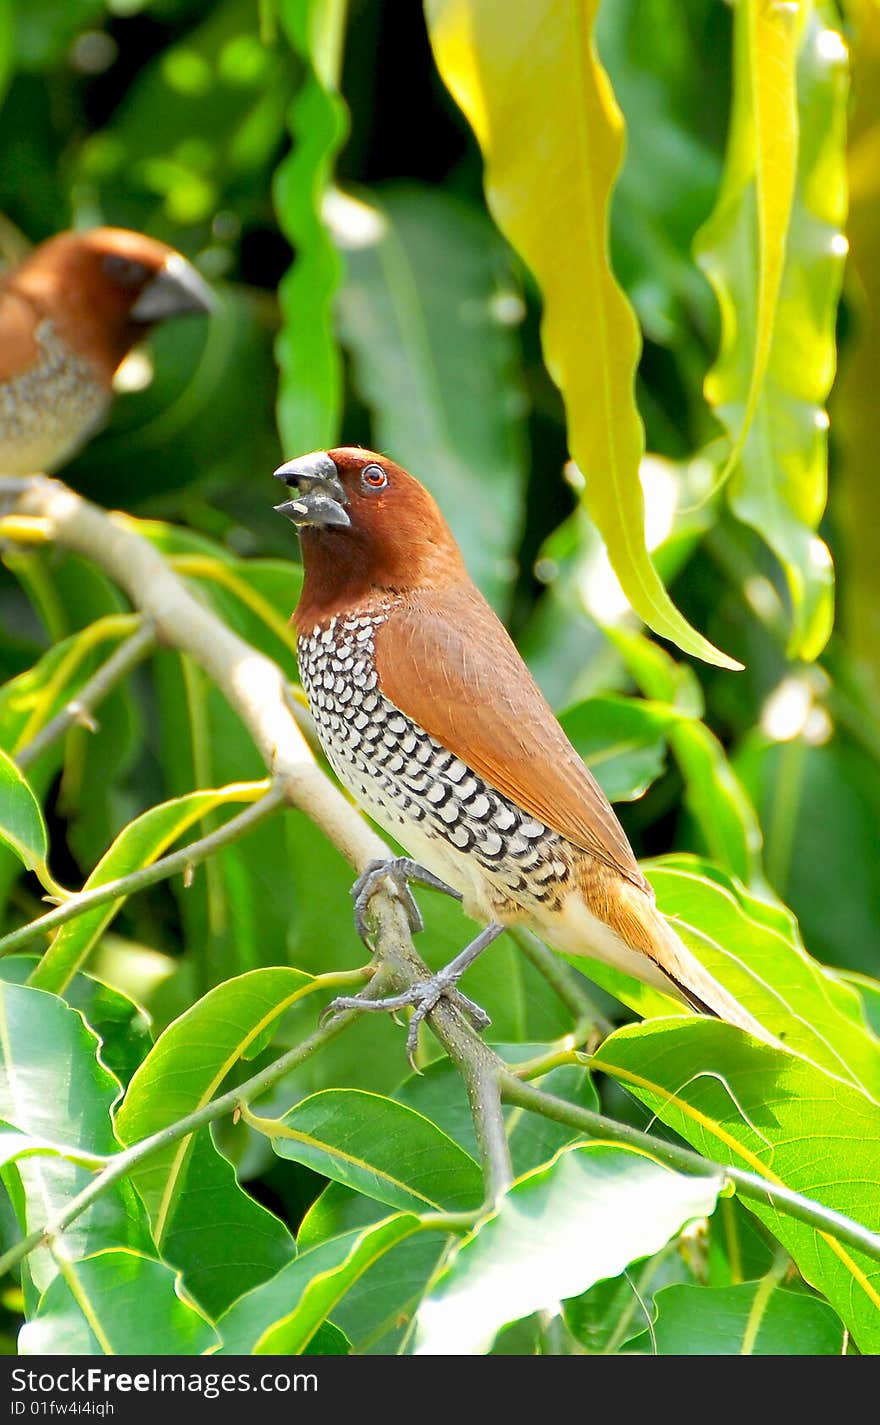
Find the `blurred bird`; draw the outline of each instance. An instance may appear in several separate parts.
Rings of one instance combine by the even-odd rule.
[[[403,995],[372,1002],[340,998],[332,1009],[415,1007],[407,1045],[412,1058],[418,1023],[506,925],[525,924],[556,948],[602,960],[688,1004],[767,1038],[766,1032],[700,964],[661,914],[613,809],[567,738],[500,621],[469,578],[453,536],[431,495],[407,472],[385,457],[357,448],[342,448],[293,459],[274,472],[295,494],[275,508],[299,527],[306,575],[296,614],[300,674],[322,746],[339,779],[371,817],[417,858],[376,864],[355,884],[356,918],[363,935],[366,903],[381,878],[390,874],[416,928],[420,923],[407,881],[437,886],[461,898],[466,913],[486,927],[440,974]],[[488,1022],[482,1010],[460,997],[479,1026]]]
[[[113,376],[128,353],[155,323],[189,313],[207,313],[214,304],[210,289],[191,264],[167,245],[139,233],[100,227],[91,231],[62,233],[37,246],[23,261],[0,277],[0,475],[22,475],[55,470],[104,422],[113,399]]]

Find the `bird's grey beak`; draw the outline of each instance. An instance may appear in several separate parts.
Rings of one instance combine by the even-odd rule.
[[[277,512],[285,516],[298,526],[349,527],[351,522],[344,507],[349,502],[335,464],[326,452],[315,452],[285,463],[274,471],[274,476],[295,490],[295,497],[274,507]]]
[[[135,321],[150,324],[166,319],[192,313],[209,314],[217,310],[217,301],[209,286],[192,265],[177,253],[169,256],[163,267],[145,286],[131,310],[131,316]]]

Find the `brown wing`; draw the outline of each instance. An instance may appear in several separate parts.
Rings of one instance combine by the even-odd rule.
[[[515,804],[643,889],[646,885],[624,832],[603,792],[572,746],[499,620],[473,585],[458,585],[451,589],[412,596],[377,630],[376,659],[380,690],[390,701]]]

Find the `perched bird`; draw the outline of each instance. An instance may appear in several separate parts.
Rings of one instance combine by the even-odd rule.
[[[105,419],[112,401],[114,374],[131,349],[155,323],[187,313],[208,312],[214,304],[210,289],[191,264],[167,245],[138,233],[111,227],[81,232],[65,232],[40,244],[17,266],[0,276],[0,475],[25,475],[57,469]]]
[[[360,448],[341,448],[293,459],[274,472],[295,494],[275,508],[300,528],[305,578],[295,615],[300,673],[321,744],[338,778],[373,819],[410,851],[416,862],[381,863],[361,882],[360,911],[380,877],[396,870],[404,900],[406,879],[444,885],[461,897],[466,913],[486,928],[440,975],[404,995],[373,1002],[380,1009],[415,1004],[409,1043],[412,1051],[418,1022],[505,926],[523,923],[556,948],[597,958],[691,1005],[767,1038],[765,1031],[699,963],[656,907],[654,894],[605,795],[567,738],[498,618],[469,578],[457,545],[435,501],[417,480],[393,461]],[[334,1002],[336,1008],[373,1005],[348,999]]]

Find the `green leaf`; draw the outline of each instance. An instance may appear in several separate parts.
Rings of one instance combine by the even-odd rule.
[[[522,518],[521,500],[525,476],[524,401],[517,343],[510,326],[523,312],[504,247],[483,215],[450,195],[428,187],[384,191],[380,202],[337,197],[331,208],[331,224],[345,260],[345,277],[337,307],[341,338],[352,354],[354,382],[373,414],[373,445],[387,451],[428,485],[450,523],[473,578],[496,607],[505,607],[516,571],[513,558]]]
[[[639,798],[664,771],[667,736],[681,718],[674,708],[621,697],[596,697],[584,701],[565,711],[559,718],[565,732],[598,781],[610,801],[633,800]]]
[[[337,92],[346,7],[337,0],[278,0],[278,17],[293,50],[306,64],[305,78],[288,111],[288,125],[295,144],[275,174],[274,195],[279,224],[296,251],[295,261],[278,288],[284,322],[276,349],[280,370],[278,421],[284,447],[290,453],[335,445],[342,398],[340,358],[333,338],[331,310],[341,267],[324,223],[321,209],[331,180],[333,161],[346,129],[345,110]]]
[[[29,784],[13,760],[0,748],[0,841],[11,849],[29,870],[36,873],[44,886],[50,887],[53,883],[47,868],[48,842],[45,824],[40,806]]]
[[[641,346],[635,318],[611,271],[608,255],[609,204],[623,149],[623,123],[607,78],[596,57],[592,33],[599,0],[561,7],[550,0],[521,0],[514,10],[502,0],[428,0],[427,13],[433,50],[441,75],[473,127],[486,161],[486,197],[497,223],[535,275],[544,298],[543,344],[546,366],[564,395],[571,453],[586,478],[585,502],[605,541],[612,564],[633,607],[650,626],[695,655],[729,668],[737,666],[692,629],[670,601],[647,551],[644,533],[644,502],[638,473],[645,440],[632,389]],[[540,82],[535,82],[536,36],[540,36]]]
[[[630,629],[606,628],[607,636],[621,655],[631,675],[645,696],[675,706],[681,715],[667,736],[685,783],[685,803],[696,822],[710,858],[748,883],[759,875],[762,838],[758,817],[745,789],[727,759],[723,746],[709,727],[697,720],[705,713],[702,691],[689,667],[677,664],[666,651]]]
[[[100,980],[86,974],[77,974],[67,988],[65,994],[66,1002],[81,1013],[86,1023],[99,1038],[101,1061],[123,1085],[127,1084],[134,1071],[146,1055],[152,1043],[149,1021],[143,1009],[125,994]],[[34,955],[10,955],[0,959],[0,978],[8,983],[25,984],[40,960]]]
[[[501,1327],[541,1309],[554,1309],[563,1298],[577,1295],[602,1278],[618,1276],[631,1261],[655,1251],[692,1219],[712,1212],[720,1185],[719,1177],[687,1177],[666,1169],[645,1155],[607,1144],[596,1143],[562,1150],[552,1163],[521,1178],[504,1196],[495,1212],[481,1222],[457,1250],[417,1315],[416,1353],[428,1354],[486,1353]]]
[[[803,949],[794,918],[784,909],[752,896],[722,871],[688,857],[670,857],[647,867],[661,908],[699,959],[768,1030],[780,1037],[789,1048],[880,1101],[880,1042],[842,1008],[824,971]]]
[[[815,532],[825,507],[827,476],[827,420],[823,410],[834,373],[836,314],[845,250],[839,231],[846,211],[845,140],[847,89],[846,49],[837,31],[827,29],[822,8],[806,7],[797,66],[797,119],[793,112],[797,12],[789,7],[751,0],[735,11],[735,99],[724,182],[716,210],[700,236],[698,256],[716,290],[723,318],[720,359],[707,381],[705,394],[734,438],[732,460],[737,468],[728,494],[735,515],[760,533],[782,564],[793,608],[789,655],[813,660],[827,643],[833,616],[833,573],[829,551]],[[795,151],[797,171],[793,208],[790,195]]]
[[[163,1256],[184,1271],[189,1289],[216,1312],[276,1270],[293,1252],[292,1240],[280,1221],[239,1189],[232,1167],[215,1148],[208,1131],[203,1129],[153,1154],[134,1169],[131,1177],[150,1214],[155,1240]],[[117,1132],[127,1145],[147,1137],[210,1102],[234,1066],[265,1040],[268,1031],[298,998],[310,991],[311,979],[295,969],[258,969],[215,988],[168,1027],[133,1077],[117,1116]],[[227,1222],[232,1225],[236,1254],[230,1256]]]
[[[80,1261],[63,1263],[62,1272],[45,1291],[34,1319],[24,1327],[20,1337],[21,1355],[146,1355],[193,1356],[202,1354],[217,1344],[217,1336],[209,1322],[177,1292],[178,1276],[165,1264],[133,1251],[109,1250]]]
[[[594,1069],[610,1073],[663,1121],[710,1159],[747,1168],[766,1178],[770,1187],[778,1182],[839,1211],[876,1230],[880,1224],[876,1184],[880,1170],[880,1108],[858,1090],[796,1055],[745,1039],[741,1032],[724,1023],[697,1019],[625,1027],[606,1040],[592,1060]],[[806,1279],[822,1293],[843,1319],[863,1353],[880,1350],[880,1264],[787,1215],[750,1199],[745,1203],[792,1256]]]
[[[401,1210],[465,1211],[479,1206],[483,1196],[482,1174],[475,1160],[419,1113],[389,1099],[355,1090],[328,1090],[301,1101],[279,1120],[259,1119],[260,1129],[271,1136],[272,1145],[277,1155],[299,1162],[376,1200]]]
[[[661,1289],[654,1298],[657,1315],[652,1330],[628,1342],[628,1351],[643,1351],[663,1355],[843,1355],[843,1327],[840,1320],[826,1303],[804,1294],[786,1290],[770,1279],[719,1288],[677,1284]]]
[[[86,882],[85,891],[125,876],[156,861],[167,848],[212,810],[220,806],[256,800],[251,784],[234,784],[217,790],[194,792],[152,808],[124,827]],[[61,926],[31,978],[34,987],[60,992],[80,967],[125,900],[122,896],[85,912]]]
[[[24,986],[0,982],[0,1119],[31,1139],[57,1146],[59,1153],[80,1151],[85,1158],[109,1156],[119,1151],[111,1119],[111,1108],[119,1093],[119,1084],[97,1057],[98,1041],[79,1013],[52,995]],[[128,1182],[120,1182],[106,1192],[65,1230],[59,1250],[71,1262],[112,1245],[151,1252],[152,1244],[142,1208]],[[92,1172],[62,1157],[22,1159],[2,1173],[15,1203],[23,1233],[40,1228],[92,1180]],[[28,1257],[27,1296],[31,1297],[30,1279],[40,1293],[50,1284],[58,1269],[54,1255],[42,1247]]]
[[[217,1323],[223,1343],[222,1354],[299,1354],[308,1351],[316,1332],[338,1303],[375,1261],[408,1237],[423,1230],[418,1217],[411,1214],[397,1214],[365,1228],[356,1229],[307,1251],[266,1283],[238,1301]]]

